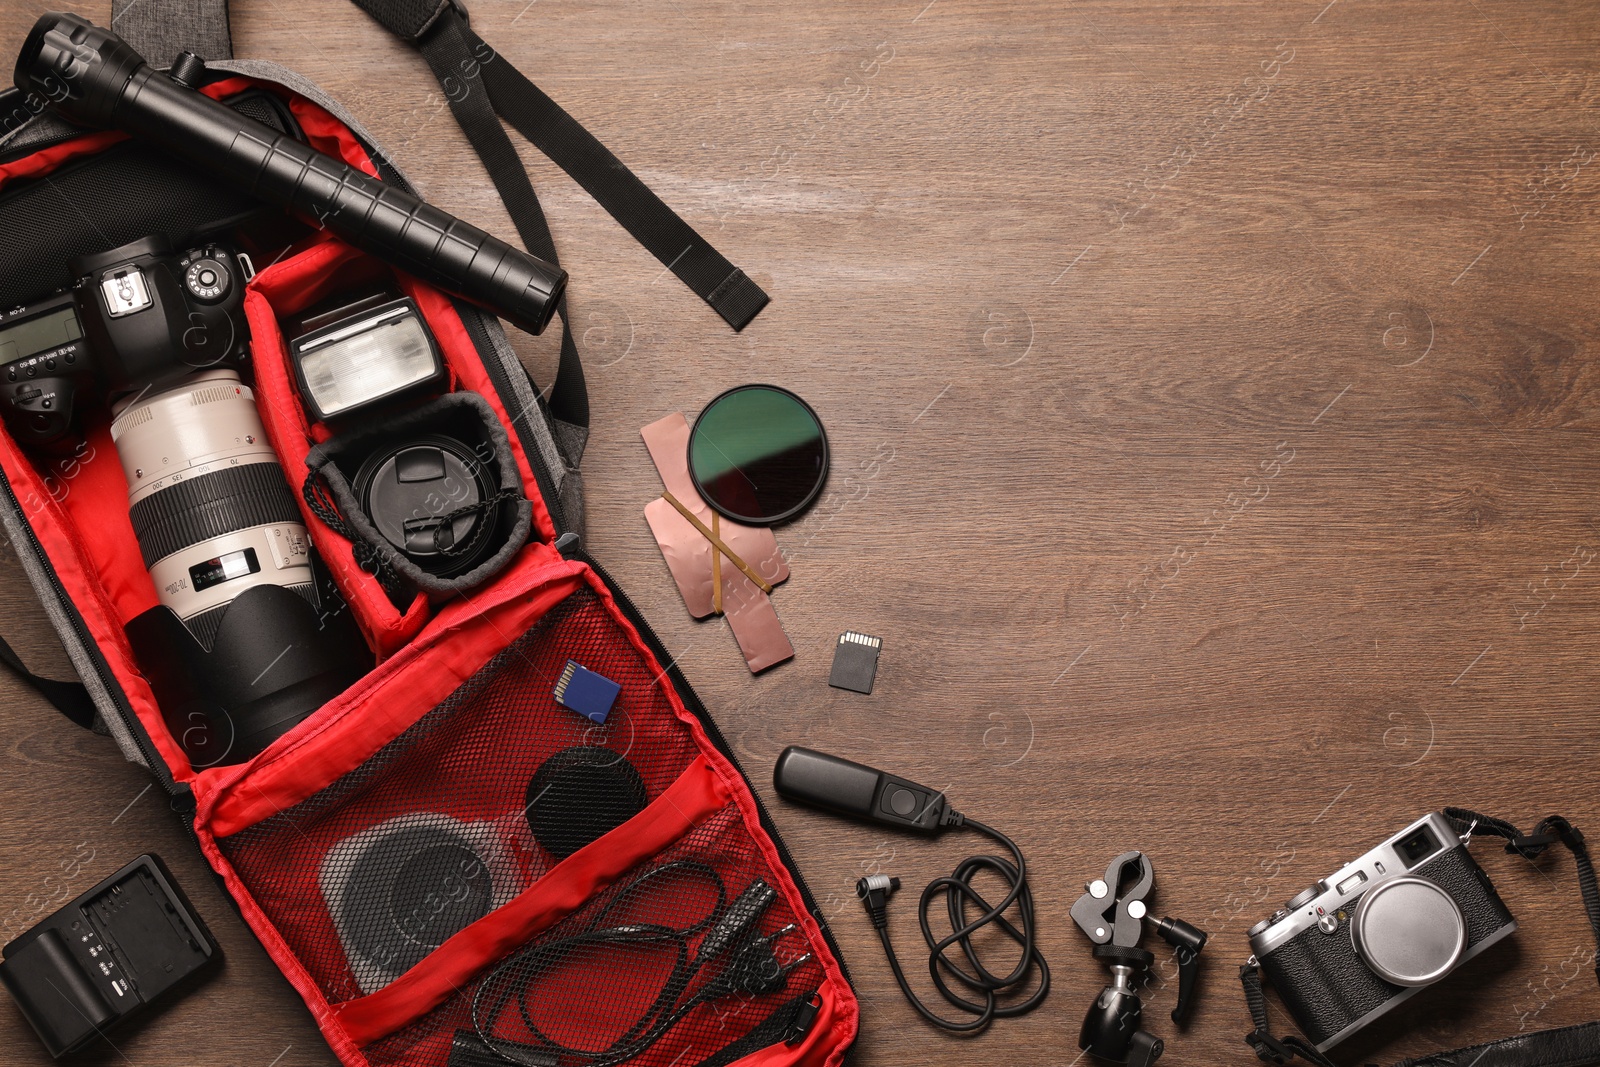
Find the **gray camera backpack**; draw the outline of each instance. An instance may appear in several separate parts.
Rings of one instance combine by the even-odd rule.
[[[395,602],[348,534],[316,502],[282,496],[327,566],[372,655],[361,676],[247,759],[195,761],[189,725],[157,693],[155,673],[128,636],[160,604],[129,516],[129,484],[115,454],[109,408],[84,391],[84,439],[69,453],[31,448],[0,427],[0,519],[82,682],[38,678],[3,644],[0,657],[76,724],[106,734],[156,779],[230,900],[307,1006],[333,1051],[351,1067],[490,1067],[503,1063],[838,1067],[857,1035],[859,1003],[817,905],[717,725],[631,602],[581,547],[582,495],[578,470],[589,414],[578,350],[563,318],[559,375],[546,396],[533,384],[493,316],[399,271],[306,218],[291,216],[120,133],[72,127],[35,98],[5,93],[0,156],[0,309],[56,298],[77,280],[67,263],[158,235],[176,249],[265,225],[300,227],[282,255],[244,275],[250,381],[266,437],[291,487],[311,486],[308,459],[334,434],[301,403],[280,324],[315,308],[347,271],[381,274],[413,298],[442,352],[452,391],[491,413],[531,534],[504,566],[466,597]],[[420,47],[505,201],[528,251],[554,262],[550,232],[500,119],[548,154],[736,330],[760,312],[768,297],[639,182],[612,154],[473,34],[459,5],[434,0],[360,1],[381,24]],[[192,51],[177,82],[403,191],[406,180],[353,119],[315,86],[276,65],[232,58],[225,5],[219,0],[115,0],[112,29],[156,66]],[[561,700],[578,667],[614,687],[608,714],[592,720]],[[566,1011],[580,963],[586,988],[606,991]],[[191,393],[193,404],[238,400],[242,387]]]

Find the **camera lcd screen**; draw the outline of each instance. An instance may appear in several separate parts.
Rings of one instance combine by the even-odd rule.
[[[1397,852],[1408,869],[1415,868],[1419,863],[1440,851],[1440,842],[1429,827],[1423,825],[1398,842],[1395,847]]]
[[[55,311],[50,312],[0,330],[0,363],[8,363],[82,338],[82,331],[76,311],[71,305]]]
[[[190,567],[190,573],[193,589],[197,592],[261,570],[254,548],[246,548],[232,552]]]

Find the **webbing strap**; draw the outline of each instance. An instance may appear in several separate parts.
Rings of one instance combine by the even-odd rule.
[[[451,110],[485,165],[528,252],[559,266],[558,257],[544,213],[522,164],[491,103],[488,91],[480,77],[481,67],[464,20],[451,11],[440,17],[419,48],[445,93]],[[560,356],[555,384],[546,400],[552,417],[579,427],[589,426],[589,409],[583,369],[568,318],[565,292],[556,306],[561,322]],[[567,457],[575,464],[578,457]]]
[[[496,111],[579,184],[643,246],[713,308],[735,330],[742,330],[770,301],[766,293],[691,228],[588,131],[502,57],[498,56],[452,12],[439,21],[461,21],[461,31],[476,54],[490,56],[481,64],[481,73]]]
[[[96,708],[84,685],[79,682],[61,681],[40,676],[27,668],[19,656],[6,641],[0,638],[0,661],[77,726],[92,729],[96,716]]]
[[[577,182],[642,245],[716,311],[734,330],[742,330],[770,301],[768,294],[686,223],[586,129],[471,30],[462,7],[447,0],[353,0],[391,32],[419,46],[454,113],[492,178],[528,250],[555,263],[558,259],[542,209],[500,119],[512,126]],[[562,422],[586,428],[590,417],[579,355],[562,302],[561,358],[557,379],[547,400],[551,415]]]

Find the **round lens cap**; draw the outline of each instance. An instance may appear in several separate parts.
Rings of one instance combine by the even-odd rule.
[[[1353,941],[1363,960],[1377,975],[1398,986],[1424,986],[1442,978],[1456,965],[1466,945],[1467,933],[1465,921],[1455,900],[1437,884],[1419,877],[1401,877],[1382,883],[1364,894],[1358,903],[1352,921]]]
[[[830,459],[825,431],[815,412],[798,395],[776,386],[757,384],[737,387],[712,399],[693,426],[688,445],[688,467],[695,487],[707,504],[727,518],[749,525],[768,526],[785,522],[799,515],[816,500],[825,483]]]
[[[480,510],[472,510],[495,492],[487,471],[466,443],[443,435],[429,435],[373,452],[358,471],[352,485],[374,526],[396,548],[424,570],[446,577],[465,572],[478,562],[484,548],[494,547],[485,539],[477,551],[461,552],[478,534],[477,525],[485,519]]]

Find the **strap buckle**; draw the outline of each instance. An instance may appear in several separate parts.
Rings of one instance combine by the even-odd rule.
[[[1271,1035],[1258,1030],[1244,1036],[1246,1043],[1251,1045],[1260,1061],[1278,1064],[1288,1064],[1294,1057],[1293,1051]]]

